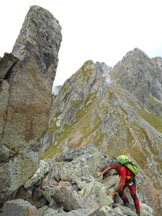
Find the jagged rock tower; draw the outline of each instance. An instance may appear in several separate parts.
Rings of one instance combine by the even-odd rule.
[[[19,35],[13,48],[12,54],[6,54],[0,63],[0,107],[0,142],[1,146],[0,157],[0,203],[1,203],[31,176],[37,168],[38,156],[36,145],[42,135],[47,129],[51,103],[51,95],[53,82],[55,77],[58,60],[58,53],[62,39],[61,32],[61,27],[58,22],[50,12],[38,6],[32,6],[29,11],[26,17]]]

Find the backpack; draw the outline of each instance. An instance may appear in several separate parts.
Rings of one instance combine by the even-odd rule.
[[[122,165],[126,167],[132,174],[137,175],[138,171],[138,169],[136,165],[128,158],[129,157],[125,155],[121,155],[117,157],[117,159],[120,163]]]

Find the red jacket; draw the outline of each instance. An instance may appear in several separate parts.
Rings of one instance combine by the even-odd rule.
[[[125,184],[128,184],[130,179],[132,178],[132,174],[126,167],[122,166],[121,167],[120,163],[118,168],[115,168],[116,172],[119,174],[120,178],[124,178],[125,180]],[[113,168],[111,167],[111,169],[115,169]]]

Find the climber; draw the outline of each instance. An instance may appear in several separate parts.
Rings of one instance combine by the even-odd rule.
[[[120,197],[123,201],[124,205],[128,207],[129,205],[129,201],[125,194],[124,195],[124,190],[127,186],[128,187],[132,198],[133,199],[136,210],[137,215],[140,216],[140,207],[138,198],[136,194],[136,190],[135,177],[125,166],[122,166],[116,158],[112,158],[111,160],[110,158],[110,167],[107,168],[103,171],[99,173],[98,172],[98,176],[101,176],[109,172],[110,170],[115,169],[118,174],[119,174],[120,178],[120,179],[119,183],[117,187],[114,191],[110,192],[110,195],[114,196],[117,192],[118,193]]]

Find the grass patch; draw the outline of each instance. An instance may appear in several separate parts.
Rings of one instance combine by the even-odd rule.
[[[80,100],[71,100],[70,105],[71,103],[71,107],[76,106],[76,107],[80,105],[82,101]]]
[[[94,137],[92,141],[93,144],[97,147],[101,146],[103,143],[104,137],[107,135],[104,133],[99,133],[95,136]]]
[[[154,114],[150,112],[148,112],[143,109],[144,110],[138,110],[138,115],[146,121],[157,130],[162,133],[162,116],[157,116]]]
[[[50,120],[48,131],[48,133],[52,133],[53,131],[53,133],[57,131],[58,128],[56,124],[56,120],[55,122],[52,118],[52,120]]]
[[[41,158],[48,158],[52,157],[59,151],[61,151],[61,149],[57,148],[58,145],[66,139],[72,139],[71,135],[75,135],[74,133],[76,128],[82,132],[83,134],[83,135],[81,139],[82,141],[86,135],[86,131],[89,124],[91,112],[89,114],[89,110],[91,110],[90,105],[91,107],[92,103],[95,99],[95,97],[96,93],[90,93],[87,97],[85,101],[85,105],[83,109],[78,110],[78,111],[76,114],[76,120],[73,124],[69,125],[68,124],[64,125],[64,129],[60,132],[58,131],[59,127],[57,127],[56,123],[57,122],[52,119],[50,122],[50,126],[48,131],[49,133],[54,135],[55,137],[55,139],[51,142],[50,146],[47,150],[42,156],[41,154]],[[78,100],[79,101],[73,101],[71,102],[73,106],[77,106],[82,102]],[[84,118],[84,120],[85,121],[81,122],[83,120],[80,120]],[[87,102],[90,101],[90,103]],[[56,145],[53,144],[56,143]],[[77,126],[78,123],[78,128]],[[87,107],[86,105],[87,103]],[[86,116],[87,115],[89,116]]]
[[[81,77],[82,78],[86,80],[87,82],[87,84],[91,75],[94,71],[95,69],[93,67],[94,64],[92,60],[88,60],[90,61],[86,61],[83,65],[73,76]]]
[[[57,153],[63,150],[62,149],[61,146],[59,149],[57,144],[55,147],[54,145],[51,140],[50,146],[47,151],[43,153],[40,157],[41,160],[46,159],[44,158],[49,159],[55,156],[56,156]]]
[[[129,104],[133,109],[139,117],[140,117],[146,121],[153,127],[161,133],[162,133],[162,116],[158,116],[156,115],[152,112],[146,111],[146,109],[144,109],[144,108],[141,104],[141,109],[137,108],[135,104],[132,101],[128,100],[127,101]],[[153,103],[153,104],[157,103],[155,104],[159,103],[152,97],[151,97],[154,102]]]

